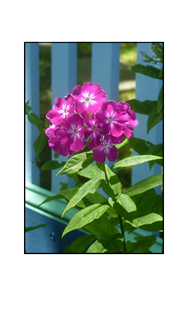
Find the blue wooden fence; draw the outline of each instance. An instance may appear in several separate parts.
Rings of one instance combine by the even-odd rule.
[[[120,53],[120,43],[92,43],[92,50],[91,79],[92,83],[98,83],[107,94],[108,100],[114,100],[118,102],[119,97]],[[51,73],[52,99],[51,108],[54,104],[55,98],[59,96],[63,97],[72,91],[73,87],[77,85],[77,43],[52,43],[51,48]],[[29,100],[32,111],[39,116],[40,112],[39,97],[39,43],[25,43],[25,101]],[[36,164],[36,157],[34,152],[33,143],[39,134],[38,129],[28,121],[26,115],[25,124],[25,171],[26,183],[31,183],[37,186],[40,186],[40,171]],[[140,74],[136,74],[136,99],[141,101],[148,100],[157,100],[161,85],[161,81],[144,76]],[[155,144],[162,143],[163,139],[162,122],[155,126],[147,136],[146,125],[148,116],[137,114],[139,124],[135,129],[134,136],[140,138],[150,141]],[[142,171],[139,166],[132,167],[132,184],[152,175],[157,173],[161,173],[161,167],[155,164],[150,172],[148,163],[142,165]],[[57,195],[59,192],[59,182],[62,182],[62,178],[71,187],[74,182],[65,175],[56,177],[56,173],[60,170],[52,170],[51,183],[51,191]],[[141,61],[143,58],[139,51],[143,51],[151,56],[152,52],[150,48],[151,43],[137,43],[137,63],[146,64]],[[67,159],[61,156],[58,160],[64,161]]]

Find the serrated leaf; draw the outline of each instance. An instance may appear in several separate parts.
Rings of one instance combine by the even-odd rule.
[[[90,164],[94,161],[93,156],[92,158],[93,151],[88,151],[90,152],[86,152],[78,154],[77,154],[73,156],[68,160],[63,168],[58,172],[56,176],[60,175],[61,174],[72,174],[76,173],[81,170],[88,166]]]
[[[131,107],[132,110],[137,113],[142,114],[149,115],[149,114],[153,108],[157,106],[158,101],[154,101],[146,100],[142,102],[138,100],[134,99],[128,101],[127,102]]]
[[[96,236],[94,235],[85,235],[76,239],[71,245],[66,247],[63,253],[82,253],[96,238]]]
[[[99,188],[100,182],[100,178],[97,177],[97,178],[88,181],[82,185],[70,200],[63,213],[62,216],[63,217],[65,213],[73,207],[89,193],[93,193]]]
[[[46,144],[46,141],[47,137],[43,131],[37,138],[34,142],[33,147],[34,145],[34,151],[37,157],[37,161],[41,162],[40,161],[40,159],[39,155],[42,151],[44,148]]]
[[[141,65],[143,64],[138,64],[136,65],[131,67],[131,70],[134,72],[142,74],[156,79],[160,79],[160,70],[152,66],[146,65],[148,66]]]
[[[47,224],[42,224],[37,226],[31,227],[27,227],[25,228],[25,232],[31,231],[35,229],[47,226]]]
[[[30,113],[28,116],[28,118],[29,122],[37,126],[37,127],[42,134],[43,132],[43,123],[41,119],[35,114],[34,113]]]
[[[161,174],[157,174],[140,181],[129,188],[125,191],[125,195],[126,194],[130,196],[131,196],[142,193],[150,189],[152,189],[162,184],[163,182],[163,175]]]
[[[152,128],[162,120],[163,120],[163,113],[161,108],[161,110],[158,114],[158,106],[157,106],[150,112],[147,122],[147,134],[149,133]]]
[[[59,162],[54,160],[50,160],[46,162],[45,162],[43,166],[41,167],[41,171],[50,170],[58,169],[59,168],[65,165],[66,162],[59,163]]]
[[[63,233],[62,236],[63,237],[69,232],[76,229],[79,229],[90,223],[94,220],[100,218],[105,212],[108,208],[110,206],[106,205],[98,204],[94,204],[81,210],[73,216],[73,217],[68,224]]]
[[[131,156],[127,158],[121,160],[117,162],[113,165],[113,169],[119,168],[132,166],[141,164],[147,162],[151,161],[156,160],[162,159],[163,158],[155,155],[140,155],[138,156]]]

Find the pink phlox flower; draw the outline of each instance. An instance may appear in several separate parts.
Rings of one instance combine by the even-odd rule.
[[[50,138],[51,137],[55,137],[56,135],[56,133],[59,129],[59,127],[54,125],[50,120],[50,124],[49,127],[45,130],[45,134]]]
[[[96,113],[96,117],[99,121],[101,126],[102,126],[104,136],[105,135],[110,133],[115,137],[120,137],[122,134],[126,126],[126,124],[125,124],[128,119],[128,115],[124,112],[124,108],[121,112],[121,109],[115,101],[108,101],[104,102],[101,109]]]
[[[131,108],[130,105],[127,103],[119,102],[117,106],[117,111],[121,112],[122,115],[123,113],[126,117],[125,125],[123,131],[122,130],[122,135],[127,138],[130,138],[132,135],[134,131],[132,128],[138,125],[138,121],[136,120],[136,116],[134,111],[129,109]]]
[[[105,135],[107,136],[103,136],[100,140],[100,147],[94,151],[93,156],[94,160],[99,163],[101,163],[105,162],[106,158],[107,157],[109,161],[113,162],[117,159],[118,155],[118,150],[115,146],[114,144],[116,144],[118,139],[111,135]]]
[[[74,97],[70,94],[68,94],[64,99],[64,100],[60,97],[56,98],[55,100],[55,104],[53,108],[53,110],[51,110],[47,113],[46,118],[50,120],[54,125],[60,125],[62,119],[67,117],[74,113],[75,108]]]
[[[82,85],[78,85],[73,89],[72,94],[75,98],[75,100],[77,112],[81,112],[84,110],[91,114],[93,114],[97,112],[101,107],[102,103],[106,100],[107,96],[107,94],[102,90],[98,84],[92,84],[94,83],[87,82]]]
[[[83,118],[77,113],[73,113],[70,117],[62,119],[61,123],[63,128],[59,130],[56,135],[59,140],[66,146],[70,148],[70,150],[77,152],[82,150],[85,146],[86,143],[84,139],[84,125]]]
[[[88,146],[89,150],[92,150],[98,148],[100,145],[100,143],[97,143],[99,137],[100,139],[101,137],[102,129],[99,123],[98,119],[97,119],[92,116],[91,118],[86,111],[83,111],[79,114],[83,117],[84,127],[84,138],[87,142],[90,137],[91,137],[91,139]]]
[[[63,156],[69,156],[73,154],[73,152],[65,142],[63,139],[61,141],[58,137],[58,132],[61,130],[58,128],[56,128],[55,135],[49,137],[48,143],[49,147],[51,147],[55,153],[58,153]]]

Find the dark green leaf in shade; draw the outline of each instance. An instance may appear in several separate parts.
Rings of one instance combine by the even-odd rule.
[[[47,226],[47,224],[42,224],[37,226],[31,227],[25,227],[25,232],[31,231],[35,229]]]
[[[158,106],[157,106],[150,112],[147,122],[147,134],[149,133],[152,128],[162,120],[163,120],[163,113],[162,108],[158,114]]]
[[[46,144],[46,141],[47,137],[43,131],[36,139],[34,142],[33,147],[34,145],[34,151],[37,157],[37,161],[41,162],[40,161],[40,159],[39,155],[42,151],[44,148]]]
[[[158,102],[156,101],[154,101],[146,100],[142,102],[138,100],[134,99],[131,100],[127,101],[126,101],[131,107],[132,110],[137,113],[142,114],[149,115],[149,114],[154,107],[156,107]]]
[[[152,66],[146,65],[148,66],[141,65],[143,64],[138,64],[136,65],[131,67],[131,70],[134,72],[142,74],[156,79],[160,79],[160,70]]]
[[[43,123],[41,119],[35,114],[34,113],[30,113],[28,116],[28,118],[29,122],[37,126],[37,127],[42,134],[43,132]]]
[[[142,155],[146,155],[151,147],[153,146],[153,143],[144,140],[139,138],[131,137],[129,140],[129,144],[130,148],[134,149],[138,154]]]
[[[60,154],[54,152],[54,158],[57,159],[60,155]]]
[[[152,189],[160,185],[162,185],[163,181],[163,175],[161,174],[157,174],[140,181],[129,188],[125,191],[125,195],[126,194],[130,196],[131,196],[142,193],[150,189]]]
[[[72,174],[76,173],[81,170],[83,169],[93,162],[94,160],[92,156],[93,151],[88,151],[90,152],[85,152],[78,154],[77,154],[73,156],[67,161],[65,165],[57,174],[57,176],[63,174]]]
[[[85,235],[76,239],[71,245],[66,247],[63,253],[80,253],[84,252],[87,247],[96,239],[96,236],[94,235]]]
[[[76,213],[73,217],[69,222],[62,235],[63,238],[68,232],[69,232],[76,229],[79,229],[90,223],[94,220],[100,218],[105,212],[108,208],[110,206],[106,205],[98,204],[94,204],[90,206],[83,209]]]
[[[59,162],[54,160],[50,160],[46,162],[45,162],[43,166],[41,167],[41,171],[48,170],[52,170],[57,169],[65,165],[66,162],[59,163]]]
[[[139,237],[135,237],[136,242],[133,243],[129,241],[126,242],[126,248],[128,253],[148,253],[149,248],[154,244],[156,240],[156,236],[154,235],[150,235],[152,236]]]
[[[96,241],[88,248],[87,253],[117,253],[121,251],[123,247],[123,236],[119,234],[114,234],[116,235],[107,235],[100,238]]]
[[[162,86],[158,97],[157,110],[158,114],[161,110],[162,112],[163,106],[163,86]]]
[[[155,155],[160,156],[158,157],[163,157],[163,144],[161,143],[162,144],[154,145],[148,150],[148,154]],[[163,159],[158,159],[160,160],[156,160],[149,162],[149,165],[150,171],[151,169],[155,163],[159,164],[159,165],[163,166]]]
[[[28,115],[29,115],[30,111],[31,111],[31,107],[29,105],[29,99],[25,104],[25,114]]]

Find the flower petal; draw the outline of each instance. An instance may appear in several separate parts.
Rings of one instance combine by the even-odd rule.
[[[78,136],[80,135],[76,135],[74,139],[74,141],[70,146],[70,150],[77,152],[83,150],[83,149],[85,146],[85,145],[82,141],[82,139]]]
[[[93,156],[94,160],[99,163],[104,163],[106,159],[106,157],[105,148],[102,147],[98,148],[98,149],[94,151]]]
[[[107,156],[108,160],[112,162],[116,161],[116,160],[118,156],[118,149],[113,145],[112,145],[108,147],[107,152]]]

